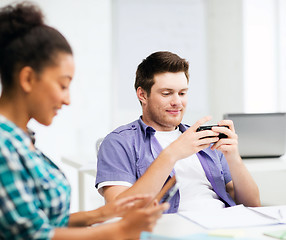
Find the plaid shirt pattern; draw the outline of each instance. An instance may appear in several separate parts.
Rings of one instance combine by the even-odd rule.
[[[42,153],[38,150],[31,150],[31,140],[27,134],[13,123],[0,115],[0,239],[50,239],[54,236],[54,227],[64,227],[68,225],[69,218],[70,198],[70,185],[62,172]]]

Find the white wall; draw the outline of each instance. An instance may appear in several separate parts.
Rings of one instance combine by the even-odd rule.
[[[63,154],[95,154],[95,143],[96,139],[105,134],[110,128],[111,122],[110,79],[111,52],[110,45],[111,28],[110,13],[110,2],[103,0],[95,0],[75,1],[63,0],[59,1],[55,0],[43,1],[37,1],[44,11],[49,24],[56,27],[68,40],[73,48],[76,67],[76,72],[71,87],[71,105],[61,112],[61,116],[56,119],[53,124],[46,132],[49,136],[47,141],[50,141],[50,137],[57,136],[53,143],[56,152]],[[48,142],[40,145],[45,146],[49,145]],[[43,136],[43,139],[47,138]]]
[[[113,34],[112,38],[113,42],[113,76],[112,80],[113,90],[113,126],[116,127],[121,124],[125,124],[138,118],[141,113],[141,108],[136,96],[134,86],[135,74],[137,67],[145,57],[156,51],[171,51],[188,60],[190,64],[190,80],[189,101],[188,110],[184,118],[185,122],[192,123],[209,112],[208,107],[208,95],[206,91],[207,83],[206,18],[206,0],[159,0],[155,1],[151,0],[113,0]]]
[[[278,79],[279,75],[278,70],[279,52],[278,47],[278,8],[279,10],[278,1],[268,0],[243,0],[243,35],[244,55],[243,59],[244,67],[244,83],[245,87],[244,100],[244,108],[245,112],[269,112],[278,111]]]
[[[281,111],[286,111],[286,1],[284,0],[278,0],[278,11],[277,15],[278,19],[277,23],[278,23],[277,31],[278,35],[277,47],[278,55],[278,106],[278,110]]]
[[[243,35],[242,31],[243,27],[242,4],[242,0],[213,0],[211,1],[207,1],[208,5],[207,6],[207,38],[208,68],[208,87],[207,89],[209,97],[208,104],[210,108],[210,113],[216,122],[222,119],[224,113],[237,112],[243,112],[243,98],[244,94],[243,73],[243,43],[242,41]]]
[[[286,2],[282,0],[214,0],[212,1],[207,1],[208,11],[208,29],[207,33],[208,47],[208,81],[210,101],[209,100],[210,111],[215,119],[220,119],[225,112],[265,112],[286,111],[286,69],[286,49],[285,45],[286,27]]]

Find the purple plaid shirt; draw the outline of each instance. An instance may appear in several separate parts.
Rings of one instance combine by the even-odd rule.
[[[157,157],[163,149],[155,137],[155,130],[151,127],[146,125],[140,117],[138,120],[118,128],[107,135],[101,144],[98,154],[98,159],[96,183],[96,188],[99,183],[107,181],[125,181],[134,184],[136,180],[142,176],[150,165]],[[208,148],[196,153],[206,174],[207,178],[210,182],[214,190],[223,202],[228,206],[234,206],[235,202],[226,191],[225,185],[232,180],[228,165],[226,159],[220,151],[214,150],[214,151]],[[170,207],[167,213],[172,213],[177,212],[179,206],[180,196],[179,190],[170,201]],[[179,128],[182,133],[189,127],[180,123]],[[173,169],[169,177],[172,177],[175,173]]]

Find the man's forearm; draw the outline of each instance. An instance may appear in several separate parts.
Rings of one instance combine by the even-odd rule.
[[[171,150],[169,149],[164,149],[160,154],[149,167],[143,175],[135,182],[133,186],[129,188],[125,191],[118,195],[118,198],[129,196],[136,194],[149,194],[155,197],[155,196],[161,189],[168,177],[174,167],[176,160],[169,151]]]
[[[260,200],[260,196],[258,187],[251,175],[242,161],[240,157],[237,160],[229,163],[229,166],[233,182],[234,194],[234,199],[237,204],[243,204],[246,206],[259,206],[261,205]]]

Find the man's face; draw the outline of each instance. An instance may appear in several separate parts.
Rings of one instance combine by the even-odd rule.
[[[155,130],[162,131],[170,131],[175,129],[179,125],[182,120],[185,110],[187,103],[187,98],[188,84],[187,79],[184,72],[180,72],[176,73],[166,72],[168,73],[156,74],[154,77],[154,84],[151,89],[149,97],[145,91],[145,98],[142,102],[143,116],[143,120],[147,125],[152,126]]]

